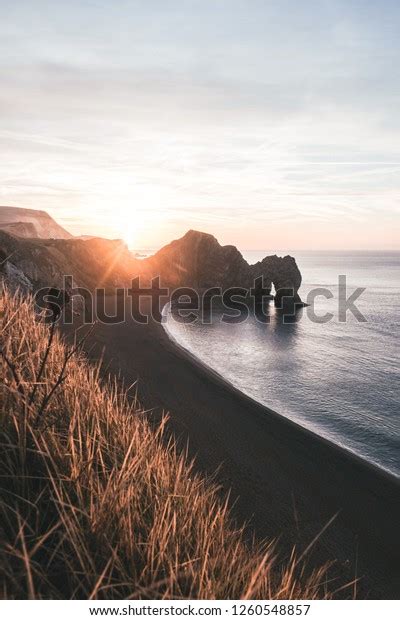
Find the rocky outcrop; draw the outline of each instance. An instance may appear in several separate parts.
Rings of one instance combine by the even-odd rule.
[[[32,291],[33,288],[32,283],[26,276],[22,270],[12,263],[11,258],[4,251],[0,249],[0,293],[5,282],[10,291],[13,292],[19,290],[26,294]]]
[[[285,309],[293,304],[304,305],[298,293],[302,280],[302,276],[294,258],[288,255],[284,257],[280,257],[273,255],[265,258],[261,261],[250,267],[253,278],[263,276],[265,280],[270,280],[275,289],[275,305],[279,308]]]
[[[25,238],[41,238],[68,239],[74,237],[70,233],[61,226],[45,211],[7,206],[0,206],[0,228],[12,234]]]
[[[144,268],[143,273],[160,276],[163,285],[172,287],[190,286],[197,289],[204,289],[216,286],[224,288],[241,285],[246,286],[249,281],[248,265],[239,251],[233,246],[221,246],[213,235],[191,230],[181,238],[173,241],[164,247],[154,255],[144,260],[138,265],[139,269]]]
[[[278,307],[283,309],[291,307],[295,304],[302,305],[298,291],[300,287],[302,278],[294,258],[290,256],[281,257],[275,256],[269,256],[254,265],[249,265],[237,248],[231,245],[221,246],[213,235],[191,230],[180,239],[174,241],[163,248],[153,256],[140,262],[137,266],[137,275],[160,276],[161,282],[164,286],[175,287],[189,286],[201,290],[213,287],[220,287],[224,289],[232,287],[238,287],[251,288],[256,278],[262,276],[264,287],[271,292],[273,285],[275,289],[275,302]]]

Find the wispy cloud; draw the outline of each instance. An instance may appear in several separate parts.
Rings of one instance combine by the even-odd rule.
[[[275,247],[400,247],[400,129],[398,113],[400,94],[393,71],[400,61],[398,34],[400,11],[397,3],[386,1],[380,5],[347,1],[298,3],[291,0],[274,3],[238,1],[202,2],[121,1],[110,7],[109,3],[73,1],[67,5],[39,0],[22,1],[16,5],[4,0],[1,9],[0,67],[2,84],[0,92],[0,197],[2,202],[47,209],[76,234],[82,231],[129,238],[144,246],[157,245],[191,227],[201,227],[242,248],[262,247],[273,235]]]

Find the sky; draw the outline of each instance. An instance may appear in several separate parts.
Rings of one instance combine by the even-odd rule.
[[[72,233],[121,237],[133,248],[157,248],[191,228],[213,233],[222,243],[233,244],[243,250],[400,249],[400,5],[397,0],[274,0],[108,0],[90,1],[0,0],[0,204],[45,209]]]

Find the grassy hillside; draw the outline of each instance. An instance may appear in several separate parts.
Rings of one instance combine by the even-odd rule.
[[[0,396],[0,596],[4,598],[273,598],[320,598],[326,595],[324,569],[307,576],[294,560],[284,569],[275,567],[272,546],[244,543],[243,532],[234,528],[227,509],[213,484],[195,474],[190,465],[163,436],[163,425],[156,429],[150,426],[138,404],[130,402],[114,383],[100,384],[99,369],[88,364],[82,354],[66,347],[57,334],[35,317],[31,302],[5,294],[2,301],[1,375],[4,380]]]

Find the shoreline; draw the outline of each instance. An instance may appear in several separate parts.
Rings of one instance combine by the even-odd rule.
[[[363,577],[357,589],[361,598],[398,598],[400,578],[400,546],[398,540],[398,524],[400,520],[400,484],[395,476],[277,413],[243,393],[177,343],[160,324],[139,325],[128,319],[125,323],[116,325],[98,324],[84,345],[90,358],[95,361],[103,354],[105,368],[129,386],[138,378],[138,398],[156,417],[166,410],[171,414],[168,425],[183,449],[187,447],[189,458],[195,458],[197,471],[213,476],[224,492],[229,492],[234,517],[240,523],[247,521],[249,535],[278,540],[277,550],[288,556],[295,544],[300,555],[331,521],[307,556],[307,564],[315,567],[330,561],[336,561],[331,573],[338,578],[338,587],[357,577]],[[70,327],[63,330],[71,336],[75,328]]]
[[[191,363],[198,366],[203,369],[218,381],[226,385],[230,389],[245,399],[249,399],[251,403],[264,409],[266,415],[273,415],[286,422],[303,432],[309,433],[311,440],[321,441],[326,443],[330,448],[342,451],[344,456],[351,459],[354,458],[361,466],[369,468],[376,473],[384,476],[398,484],[400,493],[400,477],[394,473],[376,463],[370,461],[345,446],[338,443],[324,436],[317,431],[312,429],[269,407],[265,404],[255,398],[244,392],[231,381],[198,357],[188,349],[181,345],[178,341],[166,327],[163,327],[164,331],[172,343],[180,352],[183,356],[187,356]]]

